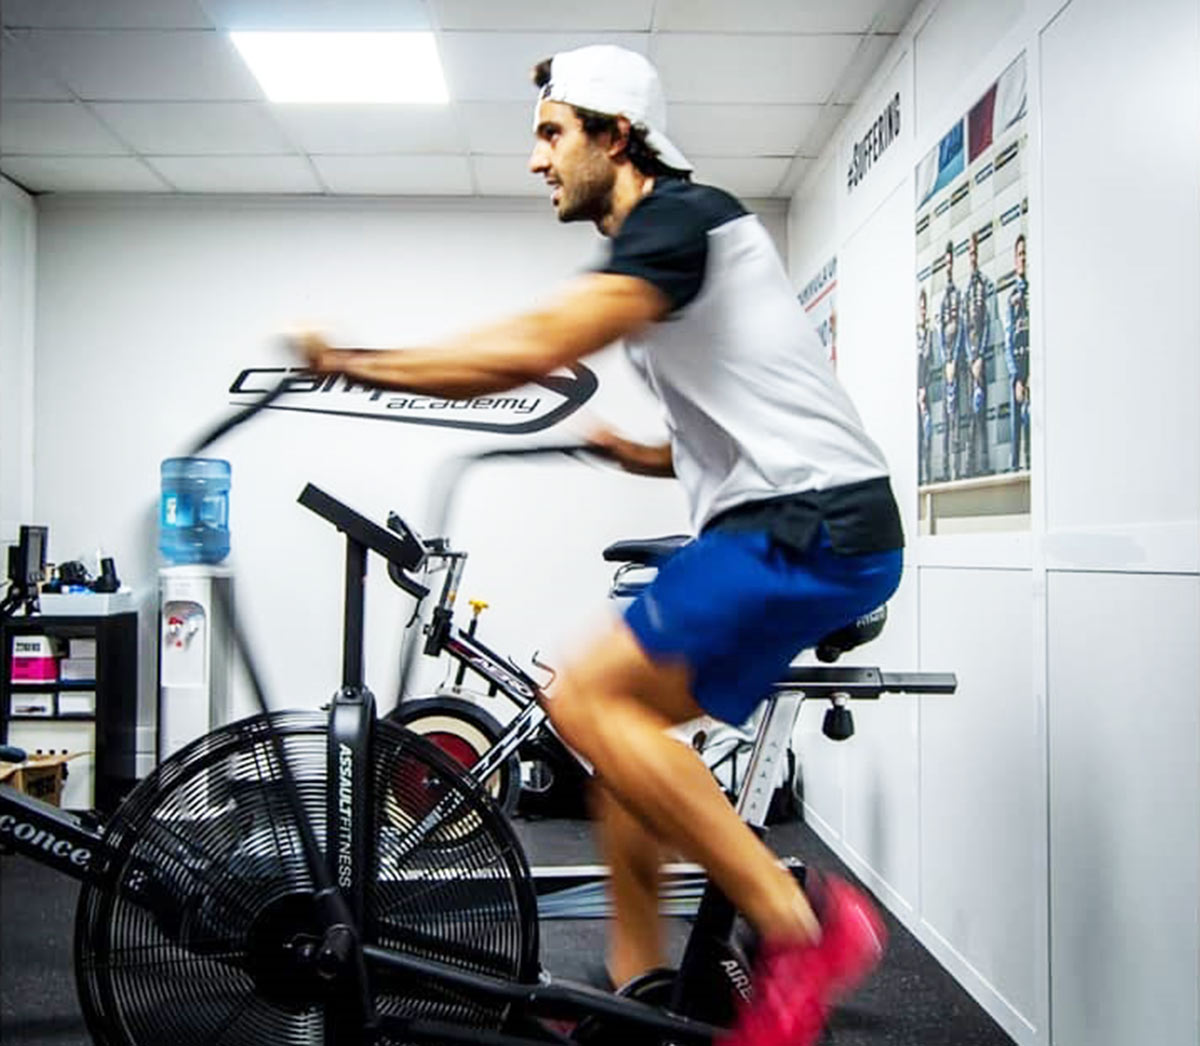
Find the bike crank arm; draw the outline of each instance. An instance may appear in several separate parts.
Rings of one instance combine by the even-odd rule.
[[[629,1031],[657,1032],[675,1042],[697,1046],[710,1046],[716,1037],[725,1033],[725,1029],[673,1014],[641,1002],[623,998],[583,985],[563,983],[520,983],[465,970],[434,961],[367,944],[363,946],[363,955],[373,974],[397,973],[409,978],[417,977],[459,989],[475,997],[486,997],[516,1006],[523,1015],[551,1019],[580,1019],[594,1016],[623,1025]],[[474,1038],[469,1041],[504,1046],[545,1046],[542,1041],[499,1036]],[[468,1041],[460,1039],[432,1038],[426,1041]],[[405,1022],[407,1035],[418,1022]],[[485,1036],[496,1034],[477,1030],[474,1035]]]

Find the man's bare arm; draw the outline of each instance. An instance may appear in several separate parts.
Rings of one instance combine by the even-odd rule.
[[[589,443],[602,450],[625,470],[640,475],[659,477],[675,477],[671,447],[669,443],[660,445],[649,445],[625,439],[609,429],[602,429],[590,434]]]
[[[670,308],[667,298],[653,284],[635,277],[607,274],[589,274],[573,281],[559,296],[544,307],[474,330],[431,346],[384,350],[340,349],[330,347],[319,334],[302,334],[295,339],[310,368],[319,372],[339,372],[378,387],[458,398],[504,391],[534,381],[662,318]]]

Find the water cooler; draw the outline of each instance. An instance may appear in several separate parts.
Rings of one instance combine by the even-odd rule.
[[[232,605],[233,572],[220,564],[229,553],[228,502],[231,468],[226,460],[176,457],[162,462],[162,498],[160,510],[159,549],[169,564],[159,570],[159,666],[157,752],[160,761],[211,730],[229,722],[232,681],[232,639],[229,620],[221,608]]]
[[[230,721],[232,666],[232,644],[227,617],[221,612],[220,589],[232,600],[232,573],[229,568],[208,564],[166,566],[159,571],[160,644],[159,657],[158,756],[160,761],[195,739]]]

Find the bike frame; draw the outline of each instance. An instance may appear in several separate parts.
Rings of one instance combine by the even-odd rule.
[[[431,613],[422,653],[435,658],[445,653],[460,666],[459,671],[470,669],[486,682],[490,694],[501,693],[518,709],[518,714],[507,726],[495,745],[470,770],[478,780],[486,780],[544,724],[548,717],[542,706],[546,696],[540,686],[519,666],[490,649],[471,632],[453,625],[454,607],[468,553],[453,551],[445,547],[443,539],[425,542],[428,556],[442,559],[446,564],[446,574],[437,603]],[[415,647],[410,642],[404,658],[399,692],[402,702],[412,661],[408,653]],[[415,581],[396,569],[388,568],[392,580],[410,592]],[[407,523],[393,512],[389,517],[389,527],[412,532]]]

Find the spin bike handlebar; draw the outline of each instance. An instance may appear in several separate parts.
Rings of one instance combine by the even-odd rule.
[[[449,515],[464,476],[475,466],[492,460],[548,457],[558,455],[574,456],[591,455],[600,458],[609,456],[604,449],[587,444],[573,443],[506,448],[493,448],[449,460],[438,478],[438,485],[430,499],[431,507],[430,517],[435,538],[423,539],[409,523],[394,512],[389,514],[388,527],[398,533],[411,535],[424,549],[426,553],[445,558],[458,554],[452,551],[444,534]],[[391,562],[388,570],[396,584],[406,587],[399,576],[407,569],[417,569],[421,564],[407,568],[402,564]]]
[[[542,458],[560,455],[575,456],[588,455],[598,458],[610,458],[610,454],[602,448],[584,443],[575,442],[508,448],[493,448],[460,457],[451,461],[439,477],[439,484],[430,500],[433,511],[430,515],[434,534],[444,533],[449,514],[462,480],[466,473],[477,465],[498,459]]]

